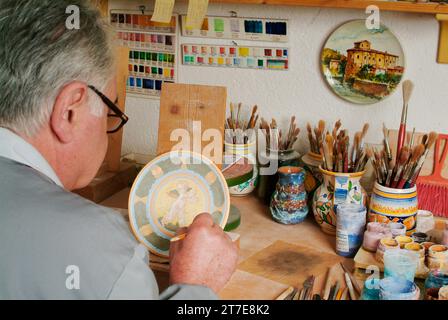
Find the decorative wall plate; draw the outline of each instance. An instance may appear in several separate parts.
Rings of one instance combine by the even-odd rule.
[[[230,197],[226,182],[221,172],[211,160],[199,154],[186,151],[176,151],[159,156],[149,163],[138,175],[132,187],[129,199],[129,217],[132,230],[137,239],[147,247],[152,253],[164,257],[169,257],[170,239],[175,236],[177,230],[181,227],[188,227],[197,215],[204,212],[210,213],[215,223],[224,228],[227,222],[230,208]]]
[[[401,81],[405,68],[405,59],[403,50],[397,38],[385,25],[381,24],[379,29],[367,29],[365,20],[355,20],[346,23],[339,27],[331,34],[324,46],[321,55],[321,64],[324,77],[335,93],[344,99],[357,104],[370,104],[375,103],[389,96],[397,87]]]

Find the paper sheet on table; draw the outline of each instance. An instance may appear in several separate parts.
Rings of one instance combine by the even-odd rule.
[[[189,4],[187,16],[186,21],[186,28],[191,30],[192,29],[201,29],[208,8],[209,0],[189,0]]]
[[[156,0],[154,11],[152,16],[151,21],[156,22],[164,23],[168,23],[171,21],[172,17],[175,0]]]

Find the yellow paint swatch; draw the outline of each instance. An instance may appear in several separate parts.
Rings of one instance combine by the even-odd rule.
[[[164,76],[165,77],[169,78],[170,76],[170,69],[165,69],[163,70]]]
[[[175,0],[156,0],[155,5],[154,12],[152,16],[151,21],[155,22],[166,23],[170,23],[172,18],[173,8],[174,8]]]
[[[218,64],[220,65],[224,64],[224,58],[220,57],[218,57]]]
[[[186,28],[190,30],[195,29],[201,29],[202,26],[207,12],[209,1],[210,0],[189,0],[189,4],[188,9],[186,20]]]
[[[245,47],[240,47],[239,50],[239,56],[244,57],[250,56],[249,55],[249,48]]]

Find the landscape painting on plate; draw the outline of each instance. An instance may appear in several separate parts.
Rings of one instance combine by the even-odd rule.
[[[334,31],[325,44],[321,56],[322,71],[328,83],[337,95],[351,102],[361,104],[371,104],[379,101],[390,95],[396,88],[401,81],[405,68],[405,60],[403,51],[399,42],[387,27],[382,24],[378,29],[368,29],[364,20],[355,20],[344,24]]]

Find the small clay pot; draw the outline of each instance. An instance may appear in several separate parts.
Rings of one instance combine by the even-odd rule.
[[[443,237],[442,244],[446,246],[448,246],[448,224],[447,222],[446,227],[443,233]]]
[[[392,235],[394,238],[398,236],[405,236],[407,231],[406,227],[404,224],[394,222],[396,223],[389,223],[388,225],[392,234]]]
[[[434,245],[429,248],[428,259],[428,266],[430,270],[439,269],[442,267],[446,269],[448,268],[448,247],[443,245]]]
[[[400,248],[398,243],[395,239],[391,238],[383,238],[379,242],[375,257],[376,257],[376,260],[383,263],[384,261],[384,253],[388,250],[397,250]]]
[[[427,233],[419,232],[415,232],[417,233],[412,234],[412,236],[411,236],[414,241],[414,242],[419,243],[428,242],[430,239],[429,235],[425,234]]]
[[[429,248],[434,245],[436,244],[433,242],[424,242],[422,243],[421,243],[425,249],[425,255],[428,255],[429,253]]]
[[[394,239],[398,242],[401,249],[404,249],[405,245],[411,243],[415,242],[414,241],[411,237],[407,236],[398,236]]]
[[[363,248],[368,251],[372,252],[376,252],[379,243],[381,239],[386,238],[392,238],[392,234],[389,229],[388,225],[382,223],[374,222],[370,222],[367,226],[367,231],[364,233]]]

